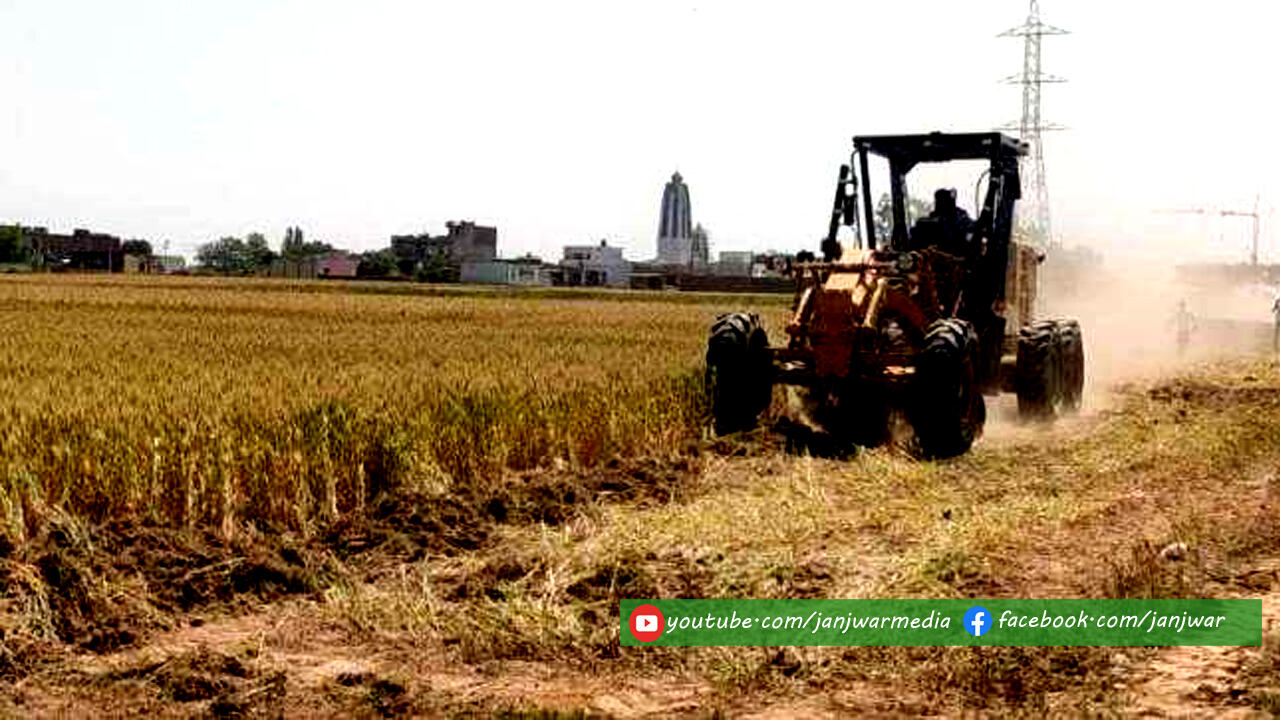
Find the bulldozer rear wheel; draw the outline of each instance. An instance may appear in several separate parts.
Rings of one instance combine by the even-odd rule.
[[[1054,418],[1055,406],[1061,396],[1060,383],[1061,375],[1059,357],[1060,343],[1056,323],[1052,321],[1040,321],[1024,327],[1020,330],[1017,350],[1015,388],[1017,394],[1019,415],[1023,420],[1048,420]]]
[[[924,347],[917,359],[909,417],[915,432],[919,453],[926,458],[944,458],[966,453],[982,432],[986,414],[985,402],[978,386],[978,338],[972,325],[963,320],[949,318],[935,321],[925,334]]]
[[[754,428],[761,412],[768,407],[772,396],[771,361],[768,351],[768,339],[757,315],[745,313],[730,313],[719,317],[711,327],[706,356],[706,381],[710,399],[715,432],[722,435]]]
[[[1063,411],[1075,411],[1079,409],[1082,399],[1085,361],[1082,334],[1078,321],[1071,319],[1057,321],[1057,330],[1059,341],[1061,404]]]

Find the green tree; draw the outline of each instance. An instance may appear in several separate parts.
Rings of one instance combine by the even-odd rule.
[[[122,245],[122,250],[125,255],[132,255],[151,256],[153,253],[153,249],[150,243],[144,240],[135,239],[125,241]]]
[[[22,226],[15,223],[15,225],[0,225],[0,262],[7,263],[19,263],[28,261],[30,256],[30,250],[27,246]]]
[[[446,255],[440,251],[436,251],[427,257],[415,275],[415,279],[421,282],[430,282],[435,283],[456,281],[453,270],[448,264]]]
[[[302,229],[297,227],[291,227],[286,229],[285,237],[282,243],[280,255],[286,260],[292,262],[298,262],[333,251],[334,247],[327,243],[317,241],[311,242],[306,241]]]
[[[247,235],[244,242],[244,250],[247,262],[254,270],[268,268],[276,258],[276,254],[271,250],[264,235],[256,231]]]
[[[301,257],[301,249],[302,243],[301,234],[301,230],[290,227],[286,229],[285,237],[281,246],[281,254],[287,261],[298,261]]]
[[[216,241],[198,246],[196,260],[199,266],[225,274],[239,274],[247,270],[244,263],[245,253],[245,247],[243,241],[235,237],[224,237]]]
[[[196,260],[198,266],[225,274],[248,274],[269,266],[275,256],[260,233],[252,233],[244,240],[234,237],[225,237],[198,247]]]
[[[877,242],[883,246],[891,240],[893,223],[891,194],[883,193],[878,200],[874,215]],[[917,219],[927,216],[932,210],[932,203],[915,197],[908,197],[906,205],[907,225],[909,229]]]
[[[398,271],[395,255],[388,249],[365,252],[361,257],[357,270],[357,277],[386,277]]]

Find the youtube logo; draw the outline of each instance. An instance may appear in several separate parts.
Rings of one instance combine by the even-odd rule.
[[[640,642],[653,642],[661,636],[665,628],[665,618],[658,608],[650,604],[644,604],[635,608],[630,615],[628,627],[633,637]]]

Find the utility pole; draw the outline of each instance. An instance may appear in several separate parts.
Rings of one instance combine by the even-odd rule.
[[[1207,216],[1232,217],[1246,217],[1252,219],[1252,237],[1250,257],[1250,264],[1256,267],[1258,263],[1260,225],[1259,196],[1255,194],[1255,200],[1252,210],[1191,208],[1176,209],[1160,211],[1165,214],[1185,214]]]
[[[1029,145],[1029,155],[1021,162],[1021,179],[1024,198],[1029,198],[1032,212],[1030,219],[1024,221],[1024,226],[1030,226],[1033,239],[1042,247],[1053,244],[1051,232],[1049,200],[1045,172],[1041,132],[1064,129],[1061,125],[1043,122],[1041,112],[1041,84],[1066,82],[1064,78],[1043,74],[1041,66],[1041,40],[1043,36],[1067,34],[1066,30],[1045,24],[1041,21],[1038,0],[1030,0],[1028,17],[1023,24],[1000,33],[997,37],[1024,37],[1023,69],[1020,74],[1007,77],[1001,82],[1022,85],[1022,111],[1020,121],[1004,125],[999,129],[1018,130],[1020,139]]]

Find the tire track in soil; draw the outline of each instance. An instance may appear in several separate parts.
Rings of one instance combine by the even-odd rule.
[[[1116,653],[1114,672],[1121,677],[1128,694],[1129,710],[1135,717],[1169,718],[1260,718],[1273,716],[1253,708],[1248,698],[1249,690],[1240,683],[1241,670],[1262,656],[1263,648],[1253,647],[1180,646],[1160,649],[1154,658],[1142,664],[1131,665],[1123,651]],[[1264,644],[1267,637],[1280,628],[1280,592],[1273,591],[1260,595],[1238,595],[1240,599],[1260,598],[1262,602]],[[1248,573],[1255,578],[1261,573],[1270,574],[1273,581],[1280,573],[1280,561],[1271,561],[1264,566]]]

